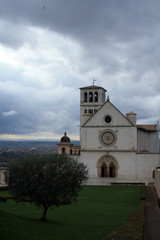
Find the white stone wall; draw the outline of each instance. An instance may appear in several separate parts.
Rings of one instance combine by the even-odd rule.
[[[136,156],[134,152],[124,152],[126,153],[120,152],[109,152],[108,154],[117,160],[118,166],[118,174],[117,178],[119,178],[124,179],[122,178],[135,179],[136,177]],[[82,151],[81,154],[81,160],[86,163],[90,171],[89,173],[90,177],[97,177],[97,163],[100,158],[106,155],[106,152],[92,152]]]
[[[153,176],[153,172],[160,164],[160,156],[157,152],[157,154],[145,154],[141,153],[143,154],[137,154],[137,177],[139,178],[150,179],[151,182],[154,182]]]
[[[139,129],[137,129],[137,151],[140,152],[146,150],[153,153],[159,152],[159,146],[158,135],[158,131],[153,132],[149,132]]]
[[[154,153],[155,152],[159,152],[159,140],[158,131],[154,132],[150,132],[148,136],[148,139],[149,151]]]
[[[133,126],[123,114],[117,109],[113,106],[111,102],[110,103],[109,101],[105,103],[102,108],[99,109],[98,114],[94,115],[85,126],[112,126],[110,125],[117,126]],[[104,116],[108,115],[107,114],[111,115],[112,119],[112,120],[111,124],[106,124],[104,120]]]
[[[155,186],[157,193],[157,194],[160,199],[160,169],[156,169],[155,172]]]
[[[153,173],[157,166],[160,166],[160,158],[159,154],[137,154],[134,152],[108,152],[107,154],[113,157],[117,162],[118,171],[118,175],[114,178],[104,178],[101,181],[98,177],[97,163],[100,158],[104,156],[106,156],[106,151],[82,151],[80,160],[84,162],[86,162],[85,163],[89,169],[89,179],[88,183],[91,184],[93,183],[96,184],[96,180],[100,185],[103,181],[103,184],[111,182],[142,182],[148,184],[146,183],[154,182]]]
[[[112,127],[112,130],[115,132],[116,136],[116,143],[112,146],[109,147],[105,146],[102,145],[99,138],[100,133],[105,129],[110,129],[109,127],[103,128],[105,127],[98,127],[100,128],[92,127],[93,128],[87,127],[83,127],[85,128],[81,128],[80,132],[80,136],[81,142],[80,141],[81,147],[81,149],[93,150],[103,150],[107,151],[112,150],[123,150],[121,151],[127,150],[136,151],[137,147],[136,141],[137,137],[136,132],[136,127]]]

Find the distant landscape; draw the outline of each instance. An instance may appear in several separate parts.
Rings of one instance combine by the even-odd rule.
[[[56,151],[57,149],[57,143],[59,143],[60,142],[55,140],[51,141],[44,141],[39,140],[37,141],[0,141],[0,151],[9,151],[28,150],[41,149]],[[79,145],[79,141],[78,141],[72,140],[74,141],[70,141],[75,145]]]
[[[0,166],[2,166],[4,165],[11,159],[18,156],[28,154],[53,154],[57,152],[57,143],[59,143],[60,142],[55,140],[51,141],[43,141],[40,140],[36,141],[0,141]],[[70,142],[74,144],[75,145],[79,145],[79,141],[76,141],[74,140]]]
[[[35,150],[40,151],[44,150],[51,151],[57,151],[57,144],[60,142],[57,140],[50,141],[48,140],[38,140],[20,141],[16,141],[6,140],[8,141],[1,140],[0,143],[0,151],[33,151]],[[71,140],[71,144],[72,143],[75,145],[79,145],[80,143],[80,142],[75,140]],[[159,146],[160,144],[160,139],[159,141]]]
[[[18,156],[28,154],[53,154],[57,152],[57,144],[60,142],[57,140],[50,141],[45,140],[19,141],[7,141],[1,140],[0,143],[0,166],[2,166],[4,165],[11,159]],[[75,140],[71,140],[71,144],[72,143],[75,145],[79,145],[80,143],[80,142]],[[160,139],[159,141],[159,146],[160,144]]]

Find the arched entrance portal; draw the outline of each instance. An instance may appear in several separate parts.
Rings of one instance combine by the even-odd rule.
[[[98,177],[114,178],[115,177],[118,175],[118,164],[116,159],[110,155],[105,155],[103,156],[98,160],[97,165],[97,173]]]
[[[112,161],[111,164],[109,166],[109,177],[115,177],[115,168],[116,170],[114,163]]]
[[[101,166],[101,177],[108,177],[108,171],[107,166],[104,162]]]

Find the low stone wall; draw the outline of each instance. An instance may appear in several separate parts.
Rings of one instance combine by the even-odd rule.
[[[126,178],[121,178],[117,177],[113,178],[109,178],[103,177],[104,178],[89,177],[89,178],[86,184],[89,185],[140,185],[144,184],[146,185],[153,182],[153,179],[151,178],[140,178],[136,179]]]
[[[160,169],[156,169],[155,172],[155,186],[157,193],[159,199],[160,197]]]

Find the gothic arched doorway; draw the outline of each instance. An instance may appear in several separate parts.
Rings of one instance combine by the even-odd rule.
[[[98,177],[102,177],[111,178],[117,177],[118,173],[118,164],[116,159],[110,155],[105,155],[103,156],[98,160],[97,165],[97,173]]]
[[[115,166],[113,162],[111,162],[109,166],[109,177],[115,177]]]
[[[101,177],[108,177],[108,171],[107,166],[104,162],[101,166]]]

